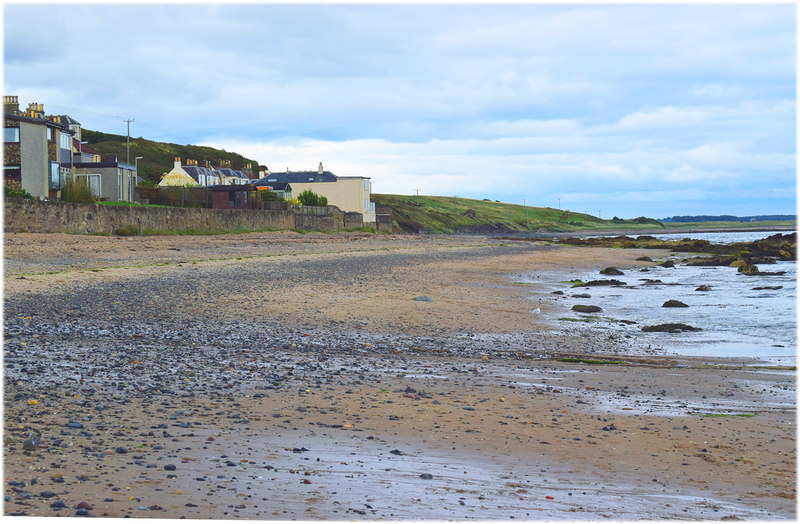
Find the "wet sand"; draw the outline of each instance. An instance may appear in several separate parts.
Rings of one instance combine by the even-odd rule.
[[[217,237],[95,237],[13,234],[5,235],[4,460],[5,514],[154,518],[351,519],[790,519],[796,518],[795,373],[742,362],[649,355],[633,341],[556,329],[549,321],[559,314],[557,302],[537,300],[552,290],[518,283],[515,273],[557,271],[567,279],[572,270],[643,265],[634,258],[667,253],[536,245],[474,237],[267,233]],[[627,361],[625,365],[559,362],[556,357],[568,354]],[[413,301],[419,295],[431,296],[433,302]]]

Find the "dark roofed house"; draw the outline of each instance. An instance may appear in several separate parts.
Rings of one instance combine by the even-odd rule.
[[[319,182],[335,182],[338,180],[337,176],[329,171],[296,171],[292,172],[287,170],[286,172],[273,172],[264,177],[267,181],[272,182],[300,183]]]
[[[17,96],[4,96],[4,159],[3,172],[4,182],[11,187],[25,190],[35,197],[46,198],[56,195],[72,172],[72,132],[61,117],[45,116],[43,104],[31,103],[26,111],[20,111]]]
[[[287,182],[282,182],[268,181],[269,175],[257,181],[254,185],[257,190],[268,190],[276,193],[284,200],[291,200],[292,196],[292,190],[290,184]]]

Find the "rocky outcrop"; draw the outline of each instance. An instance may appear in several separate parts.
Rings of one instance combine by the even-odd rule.
[[[595,313],[602,312],[602,308],[598,306],[592,305],[577,305],[577,304],[572,307],[572,310],[581,313]]]

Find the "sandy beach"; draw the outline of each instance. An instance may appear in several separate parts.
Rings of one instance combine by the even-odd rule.
[[[640,256],[665,257],[669,252],[561,246],[474,236],[426,236],[274,232],[223,236],[113,237],[10,233],[4,236],[4,515],[287,520],[558,519],[796,519],[796,372],[742,360],[677,357],[650,353],[634,339],[553,324],[565,306],[552,299],[553,282],[569,280],[577,271],[646,267]],[[621,361],[618,365],[559,361],[564,356]],[[526,282],[517,275],[542,275],[542,284]]]

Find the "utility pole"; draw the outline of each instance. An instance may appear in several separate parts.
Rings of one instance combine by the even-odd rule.
[[[419,189],[415,189],[416,192],[416,196],[419,197]]]
[[[560,200],[562,199],[558,198],[558,206],[559,210],[561,209],[560,206]]]
[[[524,197],[523,202],[523,204],[525,208],[526,212],[526,228],[529,228],[528,209],[526,204],[526,200]]]
[[[135,120],[133,119],[125,119],[127,120],[123,120],[127,123],[127,149],[126,164],[129,164],[130,152],[130,123]]]
[[[601,210],[598,209],[598,218],[601,218]]]

